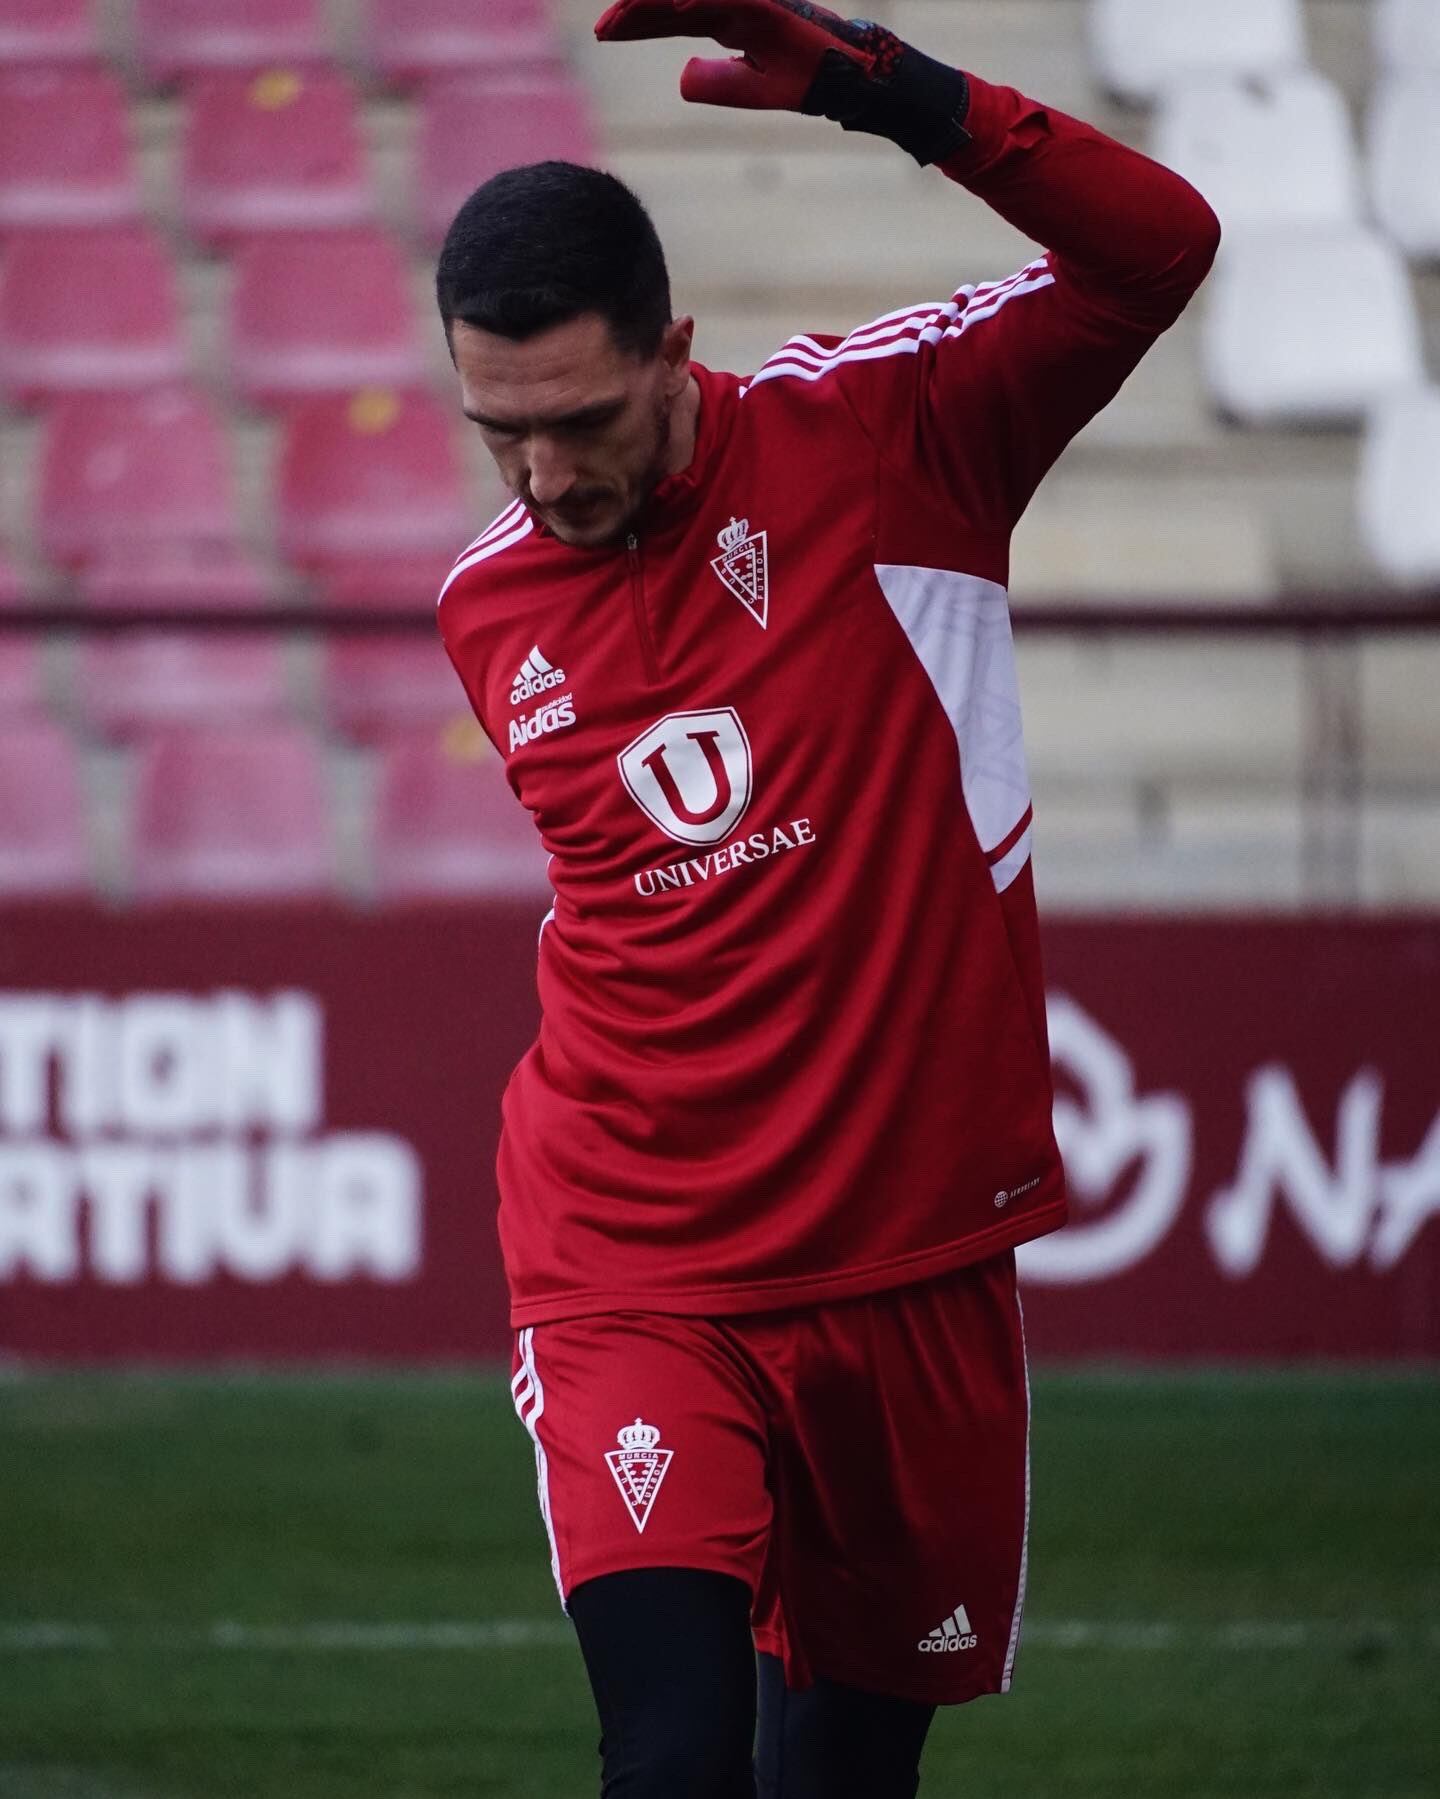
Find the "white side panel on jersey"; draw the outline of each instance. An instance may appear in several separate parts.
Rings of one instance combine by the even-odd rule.
[[[1031,855],[1030,792],[1022,737],[1019,693],[1006,591],[996,583],[954,571],[904,565],[876,565],[875,572],[885,597],[937,692],[956,736],[965,802],[998,891],[1006,890]]]

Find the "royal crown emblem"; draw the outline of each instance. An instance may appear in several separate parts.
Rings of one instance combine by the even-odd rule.
[[[767,628],[769,591],[767,533],[763,531],[751,536],[748,519],[734,519],[718,533],[717,540],[722,553],[710,564],[723,583],[763,628]]]
[[[606,1453],[605,1459],[638,1532],[643,1534],[654,1502],[673,1456],[674,1451],[659,1447],[661,1434],[659,1429],[637,1417],[633,1424],[623,1427],[616,1436],[621,1448]]]

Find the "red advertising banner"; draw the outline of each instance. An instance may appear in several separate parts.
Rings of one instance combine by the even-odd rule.
[[[47,1360],[458,1360],[508,1353],[492,1172],[501,1090],[535,1028],[536,908],[498,904],[401,908],[371,914],[326,907],[182,908],[121,913],[83,906],[0,911],[0,1354]],[[1434,1357],[1440,1354],[1440,919],[1143,919],[1051,922],[1046,932],[1057,1129],[1072,1185],[1073,1223],[1021,1252],[1030,1347],[1041,1357]]]

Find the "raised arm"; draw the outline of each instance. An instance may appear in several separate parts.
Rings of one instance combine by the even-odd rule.
[[[732,59],[691,59],[682,74],[681,93],[692,102],[820,114],[853,129],[887,138],[975,194],[1048,253],[1007,281],[962,288],[948,300],[894,314],[839,343],[796,338],[757,378],[811,378],[819,371],[839,374],[858,414],[883,452],[908,465],[921,460],[960,505],[998,526],[1017,520],[1038,482],[1076,432],[1110,401],[1154,340],[1177,319],[1212,264],[1219,240],[1219,223],[1201,195],[1175,173],[1064,113],[931,59],[876,24],[844,20],[806,0],[619,0],[596,25],[601,39],[706,36],[742,54]]]

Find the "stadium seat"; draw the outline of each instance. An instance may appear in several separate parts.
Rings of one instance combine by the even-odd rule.
[[[436,84],[425,96],[422,109],[418,170],[420,219],[426,242],[439,245],[460,205],[474,189],[500,169],[528,162],[555,159],[591,164],[597,155],[583,91],[565,76],[553,75],[493,80],[461,78]]]
[[[433,618],[441,587],[455,560],[454,543],[444,549],[412,557],[368,557],[322,570],[319,589],[322,602],[336,608],[375,610],[414,611]]]
[[[1137,103],[1151,102],[1172,78],[1197,69],[1243,77],[1264,75],[1306,64],[1305,26],[1301,0],[1144,0],[1091,0],[1089,18],[1091,59],[1101,84],[1118,97]]]
[[[1440,389],[1432,386],[1393,396],[1371,414],[1363,447],[1359,479],[1359,511],[1362,533],[1372,557],[1390,581],[1407,586],[1440,586]]]
[[[1440,70],[1440,9],[1433,0],[1375,0],[1372,7],[1377,55],[1384,69],[1400,71]]]
[[[19,405],[32,405],[64,394],[152,388],[183,376],[187,361],[175,274],[164,246],[154,234],[138,226],[100,230],[27,232],[10,237],[0,274],[0,393]]]
[[[188,541],[231,543],[237,536],[224,434],[207,401],[186,389],[172,389],[141,396],[114,395],[60,402],[47,419],[40,462],[39,535],[46,556],[69,565],[84,563],[122,544]]]
[[[327,722],[332,730],[364,741],[401,728],[468,716],[468,704],[461,686],[432,629],[414,633],[330,638],[323,667],[322,684]],[[407,559],[368,559],[325,570],[320,581],[320,602],[330,608],[364,611],[413,612],[433,626],[437,596],[454,560],[453,544],[444,553]]]
[[[362,147],[354,92],[339,75],[284,68],[253,74],[214,75],[197,80],[188,96],[181,155],[181,209],[186,225],[201,242],[226,248],[242,237],[266,231],[316,231],[368,223],[374,214],[374,197]]]
[[[143,207],[131,150],[125,96],[114,76],[100,70],[36,71],[0,75],[0,233],[24,227],[95,226],[128,222],[139,217]]]
[[[318,568],[378,557],[436,556],[463,544],[471,514],[466,502],[450,411],[429,393],[366,389],[352,396],[327,396],[301,404],[288,418],[282,446],[276,498],[281,552],[295,564]]]
[[[0,0],[0,68],[14,70],[27,66],[55,69],[67,66],[97,64],[102,56],[90,0]]]
[[[23,599],[23,585],[18,571],[1,548],[0,550],[0,607],[9,607]],[[438,581],[435,592],[439,591]]]
[[[1238,229],[1264,229],[1283,224],[1344,225],[1358,220],[1360,203],[1359,170],[1345,100],[1334,84],[1312,71],[1298,70],[1245,80],[1209,75],[1182,76],[1162,95],[1154,130],[1151,154],[1189,179],[1214,207],[1227,234]]]
[[[326,647],[323,676],[324,703],[327,725],[339,734],[364,741],[410,726],[432,725],[469,716],[468,701],[437,634],[330,639]]]
[[[91,868],[86,809],[76,748],[67,734],[44,720],[0,724],[0,896],[8,900],[90,892]]]
[[[273,598],[273,591],[262,570],[245,551],[232,541],[188,537],[120,540],[98,544],[93,559],[80,570],[77,581],[78,596],[88,605],[104,608],[262,608]]]
[[[93,729],[106,737],[125,738],[168,726],[281,718],[289,708],[283,647],[271,632],[240,636],[145,630],[88,638],[80,646],[75,679],[80,712]]]
[[[1440,261],[1440,68],[1409,73],[1396,72],[1382,78],[1376,89],[1368,121],[1368,168],[1372,203],[1377,221],[1412,259]]]
[[[10,721],[45,712],[46,697],[39,646],[26,635],[0,631],[0,720]]]
[[[374,882],[380,895],[391,900],[483,894],[548,895],[547,860],[532,818],[505,782],[503,764],[485,742],[465,733],[430,730],[397,736],[382,746],[373,845]],[[468,746],[468,753],[455,754],[457,744]]]
[[[1223,414],[1246,424],[1357,423],[1371,403],[1422,378],[1420,321],[1405,266],[1392,245],[1366,227],[1294,229],[1244,237],[1229,246],[1210,281],[1204,329],[1206,372],[1211,398]]]
[[[403,386],[424,381],[428,363],[420,339],[407,266],[393,241],[378,231],[358,229],[345,232],[268,236],[246,245],[239,256],[230,309],[230,369],[236,391],[254,405],[271,406],[320,392],[349,391],[366,386]]]
[[[183,77],[228,70],[253,71],[278,64],[302,65],[328,62],[330,55],[321,0],[137,0],[136,25],[140,63],[149,82],[165,86]]]
[[[334,869],[330,794],[319,748],[310,734],[290,725],[261,728],[174,730],[148,738],[140,745],[130,839],[132,889],[138,897],[151,900],[194,898],[253,899],[320,896],[332,890]]]
[[[365,58],[378,75],[395,85],[408,86],[438,75],[460,71],[543,64],[558,54],[543,0],[488,0],[478,7],[473,0],[370,0]]]
[[[94,634],[80,643],[76,665],[77,698],[84,718],[103,735],[124,737],[170,724],[279,716],[289,708],[284,650],[272,631],[248,634],[148,631]],[[98,609],[204,607],[259,612],[272,595],[259,567],[236,545],[180,541],[155,544],[130,542],[102,546],[97,561],[81,571],[76,587],[82,600]]]

